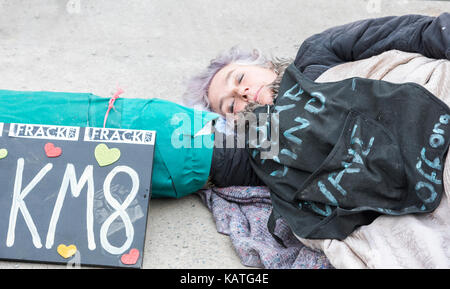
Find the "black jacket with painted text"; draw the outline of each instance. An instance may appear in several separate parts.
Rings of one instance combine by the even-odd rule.
[[[286,71],[280,86],[280,94],[268,111],[279,118],[268,118],[267,127],[277,126],[268,139],[271,145],[264,149],[261,142],[249,143],[254,147],[251,151],[251,165],[258,176],[270,189],[273,208],[268,227],[272,233],[277,217],[283,217],[297,236],[315,239],[344,239],[359,226],[369,224],[379,215],[399,215],[432,212],[439,204],[444,190],[443,179],[444,162],[450,139],[450,110],[448,106],[420,85],[413,83],[398,84],[382,81],[355,77],[335,82],[316,83],[308,79],[295,65],[291,64]],[[265,107],[255,109],[256,116],[266,112]],[[262,157],[269,150],[273,155]]]

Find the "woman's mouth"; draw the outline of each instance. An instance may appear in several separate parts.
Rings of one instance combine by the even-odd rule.
[[[257,91],[254,97],[253,101],[257,103],[258,103],[258,99],[260,91],[261,91],[264,86],[261,86]]]

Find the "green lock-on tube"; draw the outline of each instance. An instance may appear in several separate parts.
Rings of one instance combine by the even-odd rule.
[[[214,134],[194,135],[210,121],[219,117],[215,113],[200,111],[185,107],[172,102],[154,98],[150,99],[136,98],[117,98],[114,103],[114,109],[110,110],[106,124],[107,128],[135,129],[144,130],[156,130],[156,136],[152,180],[152,198],[166,197],[179,198],[201,189],[206,183],[209,175],[213,150]],[[0,90],[0,122],[7,123],[22,123],[75,126],[84,127],[102,127],[110,99],[94,95],[90,93],[74,93],[64,92]]]

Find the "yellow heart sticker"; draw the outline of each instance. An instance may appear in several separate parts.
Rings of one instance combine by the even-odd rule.
[[[115,148],[108,148],[107,145],[102,143],[96,146],[94,154],[97,161],[100,166],[106,166],[111,164],[117,161],[120,157],[121,153],[119,149]]]
[[[4,148],[0,149],[0,159],[1,159],[5,158],[8,154],[8,150]]]
[[[67,246],[63,244],[61,244],[57,247],[57,251],[63,258],[67,258],[66,259],[72,256],[77,252],[77,248],[74,244]]]

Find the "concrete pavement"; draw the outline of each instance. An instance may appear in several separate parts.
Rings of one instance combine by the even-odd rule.
[[[218,52],[237,44],[247,47],[255,47],[270,55],[294,57],[299,46],[305,38],[330,27],[361,19],[393,15],[420,14],[435,16],[450,9],[450,1],[366,0],[352,0],[334,1],[322,0],[308,1],[300,0],[252,1],[234,0],[220,1],[192,0],[188,1],[172,0],[158,1],[94,0],[0,0],[0,89],[64,91],[69,92],[91,92],[97,95],[108,97],[114,94],[117,84],[125,90],[123,97],[151,98],[155,97],[176,101],[180,100],[187,78],[205,67]],[[177,200],[151,200],[149,212],[143,268],[244,268],[228,237],[217,233],[211,214],[196,195]],[[0,268],[65,268],[65,266],[1,261]]]

